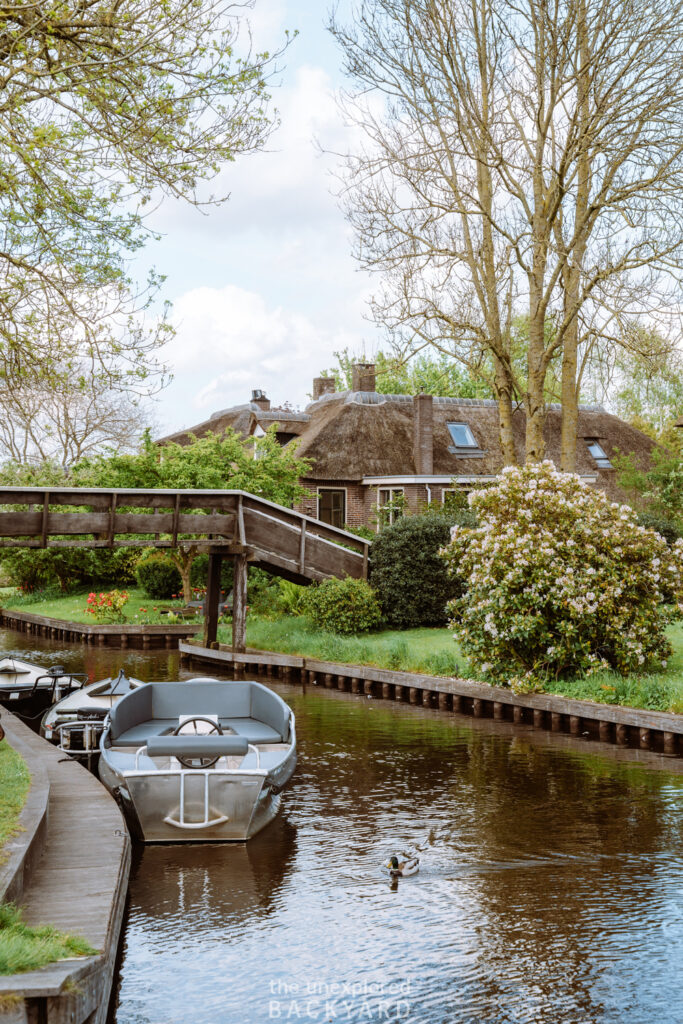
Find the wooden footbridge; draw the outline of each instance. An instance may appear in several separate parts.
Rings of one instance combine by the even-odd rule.
[[[233,650],[245,650],[247,564],[303,585],[333,577],[367,578],[369,541],[251,494],[237,490],[202,490],[4,487],[0,489],[0,548],[97,548],[148,547],[167,549],[190,545],[209,554],[205,642],[211,645],[216,639],[222,559],[232,557],[234,565],[233,609]]]

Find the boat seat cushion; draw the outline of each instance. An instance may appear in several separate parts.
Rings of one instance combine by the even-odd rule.
[[[227,735],[220,735],[215,733],[207,735],[175,735],[150,737],[147,742],[147,751],[150,756],[186,756],[191,757],[245,755],[247,751],[247,740],[243,737]]]
[[[178,725],[178,721],[177,719],[160,719],[143,722],[131,727],[114,739],[114,745],[119,746],[138,748],[145,745],[148,739],[154,736],[160,736],[172,732]]]
[[[237,736],[244,737],[250,743],[267,743],[282,742],[283,738],[275,729],[268,725],[255,719],[246,717],[242,718],[229,718],[219,720],[222,728],[230,728]]]

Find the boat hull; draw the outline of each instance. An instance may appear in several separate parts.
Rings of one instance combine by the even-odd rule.
[[[281,806],[280,787],[264,773],[248,772],[243,773],[199,770],[119,774],[113,771],[106,758],[100,758],[99,775],[106,787],[117,796],[133,836],[145,843],[243,842],[257,834],[275,818]],[[297,758],[294,751],[287,776],[291,776]],[[278,781],[284,783],[284,775],[279,773]]]

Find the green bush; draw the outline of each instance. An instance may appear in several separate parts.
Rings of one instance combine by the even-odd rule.
[[[169,599],[181,592],[182,586],[180,573],[177,567],[168,556],[161,554],[151,554],[139,562],[136,571],[137,582],[151,599]]]
[[[384,617],[391,627],[402,629],[424,626],[444,626],[448,620],[446,608],[449,601],[461,595],[464,588],[461,580],[450,574],[439,552],[449,541],[451,528],[457,521],[466,526],[473,522],[469,512],[456,511],[451,514],[442,512],[403,517],[380,533],[372,545],[370,553],[370,581],[378,596]]]
[[[2,554],[2,570],[9,582],[27,592],[39,589],[50,592],[58,590],[63,593],[87,587],[112,585],[121,586],[134,585],[136,580],[136,567],[143,553],[137,548],[101,549],[76,548],[72,549],[33,549],[10,549]]]
[[[658,533],[664,538],[670,547],[679,539],[683,536],[677,524],[674,520],[648,512],[640,512],[638,515],[638,521],[641,525]]]
[[[369,631],[380,627],[382,620],[380,605],[372,588],[365,580],[347,578],[343,579],[331,578],[315,586],[310,587],[304,602],[304,609],[316,625],[325,630],[342,635],[350,635]]]

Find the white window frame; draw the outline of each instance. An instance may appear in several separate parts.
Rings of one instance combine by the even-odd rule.
[[[377,490],[377,517],[378,521],[377,528],[377,532],[379,532],[380,526],[380,519],[383,510],[387,505],[391,505],[398,496],[405,498],[405,487],[380,486]],[[402,515],[401,511],[391,508],[388,512],[388,516],[383,525],[392,525]],[[389,500],[383,504],[379,498],[382,492],[389,492]]]
[[[466,423],[462,421],[447,422],[447,426],[452,444],[459,450],[474,449],[479,450],[480,446],[476,439],[470,426]],[[468,439],[468,443],[464,445],[457,442],[451,430],[451,427],[461,427],[465,429]]]
[[[605,469],[613,467],[609,457],[597,438],[587,438],[585,439],[589,453],[598,467]],[[597,454],[592,450],[593,446],[597,448],[601,454]]]
[[[318,486],[316,492],[316,517],[319,521],[323,522],[320,517],[320,498],[321,492],[333,491],[336,492],[343,492],[344,496],[343,519],[341,528],[343,529],[345,525],[348,512],[348,495],[346,486],[332,487],[322,487]],[[329,526],[333,524],[325,524]]]

